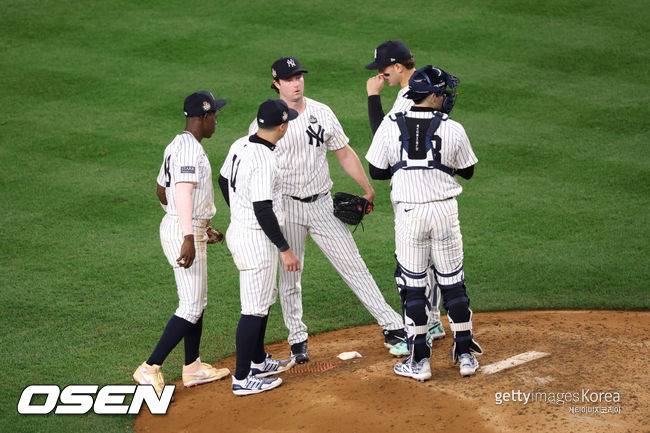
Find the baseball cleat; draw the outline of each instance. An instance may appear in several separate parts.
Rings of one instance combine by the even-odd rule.
[[[145,362],[139,366],[132,376],[134,381],[141,385],[152,385],[159,397],[161,396],[165,385],[163,376],[161,372],[161,366],[155,364],[150,366]]]
[[[288,370],[294,366],[296,362],[292,359],[282,360],[276,360],[271,357],[268,353],[264,362],[259,364],[251,362],[251,375],[256,376],[259,378],[263,378],[269,376],[280,373],[284,371]]]
[[[206,363],[202,363],[198,357],[194,362],[189,365],[183,367],[182,379],[185,387],[190,387],[215,381],[223,378],[229,375],[231,373],[227,368],[217,369],[211,365]]]
[[[250,373],[245,379],[241,380],[236,379],[234,375],[232,377],[232,390],[234,394],[242,396],[247,395],[254,394],[270,390],[279,386],[282,382],[282,378],[275,378],[269,379],[256,377]]]
[[[296,364],[302,364],[309,361],[308,351],[307,346],[307,339],[305,341],[291,345],[291,359],[295,360]]]
[[[383,330],[384,339],[384,343],[385,347],[389,349],[398,344],[406,341],[406,334],[403,328],[393,330]]]
[[[424,358],[418,362],[412,362],[410,356],[401,362],[394,365],[394,372],[398,375],[409,377],[421,381],[427,380],[431,378],[431,371],[429,362],[429,358]]]
[[[397,357],[401,357],[406,356],[410,354],[410,351],[406,342],[399,342],[391,347],[389,351],[390,354]]]
[[[428,329],[427,337],[427,343],[430,347],[432,343],[435,340],[441,339],[445,337],[445,332],[441,322],[439,321],[430,325]]]
[[[460,367],[460,374],[464,377],[473,375],[479,367],[479,363],[474,355],[470,353],[465,353],[460,355],[459,359]]]

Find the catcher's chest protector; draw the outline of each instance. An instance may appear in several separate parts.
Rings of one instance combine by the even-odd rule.
[[[400,169],[438,169],[450,175],[454,176],[454,170],[442,164],[440,152],[442,141],[440,137],[435,134],[442,121],[447,120],[449,116],[436,112],[432,119],[405,118],[404,113],[398,112],[392,120],[396,122],[400,130],[400,140],[402,144],[400,150],[400,161],[394,165],[390,167],[393,174]]]

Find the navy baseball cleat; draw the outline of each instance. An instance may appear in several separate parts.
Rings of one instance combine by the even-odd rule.
[[[291,345],[291,359],[295,360],[296,364],[302,364],[309,361],[308,351],[307,346],[307,339],[305,341]]]
[[[402,342],[406,342],[406,334],[403,328],[393,330],[383,330],[384,339],[384,343],[385,347],[389,349],[398,344]]]
[[[269,379],[263,378],[259,378],[251,374],[249,374],[245,379],[241,380],[236,379],[234,375],[232,377],[232,390],[234,394],[242,396],[247,395],[254,394],[270,390],[279,386],[282,382],[282,378],[275,378]]]
[[[295,365],[295,361],[293,359],[283,360],[276,360],[272,358],[270,354],[268,354],[264,362],[259,364],[251,362],[251,375],[261,378],[277,374],[290,369]]]

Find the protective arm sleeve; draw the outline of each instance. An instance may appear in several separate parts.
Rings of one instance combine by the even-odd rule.
[[[456,170],[456,174],[466,179],[470,179],[473,176],[474,172],[474,165],[461,169]]]
[[[380,95],[369,95],[368,98],[368,112],[371,130],[374,135],[379,127],[383,119],[384,115]]]
[[[175,191],[176,207],[180,226],[183,236],[189,235],[193,235],[192,220],[192,214],[193,210],[192,205],[192,191],[194,187],[194,183],[184,182],[180,182],[175,184]]]
[[[379,168],[369,163],[369,173],[372,179],[379,180],[387,180],[391,179],[392,175],[390,168],[382,169]]]
[[[266,235],[277,248],[282,252],[288,250],[289,246],[281,231],[276,215],[273,211],[272,200],[261,201],[253,202],[253,209],[258,222]]]
[[[227,205],[230,206],[229,203],[229,197],[228,180],[224,176],[220,175],[218,179],[218,183],[222,194]]]

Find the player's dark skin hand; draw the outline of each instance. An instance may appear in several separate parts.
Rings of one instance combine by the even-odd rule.
[[[181,267],[185,268],[189,268],[192,264],[195,258],[194,235],[184,235],[184,241],[181,248],[180,256],[177,260],[177,262]]]

